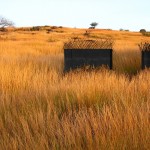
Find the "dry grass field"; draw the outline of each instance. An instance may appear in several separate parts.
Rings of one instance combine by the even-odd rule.
[[[150,149],[150,70],[145,70],[141,71],[141,53],[137,45],[143,40],[150,40],[150,38],[142,36],[142,34],[137,32],[113,31],[96,29],[91,31],[90,36],[94,39],[106,37],[110,37],[115,40],[113,56],[113,70],[110,71],[105,69],[89,71],[72,72],[65,74],[63,72],[64,62],[63,47],[64,42],[73,37],[84,38],[85,29],[58,28],[49,33],[44,30],[40,31],[24,31],[20,30],[14,31],[10,31],[6,33],[0,33],[0,150],[18,150],[26,149],[24,150],[65,149],[71,149],[118,150],[146,150]]]

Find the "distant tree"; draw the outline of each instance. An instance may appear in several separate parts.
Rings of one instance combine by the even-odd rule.
[[[1,28],[11,26],[15,25],[14,24],[13,22],[5,18],[1,17],[0,18],[0,26]]]
[[[140,33],[146,33],[146,30],[144,29],[140,29]]]
[[[15,24],[11,21],[5,18],[1,17],[0,18],[0,31],[5,31],[5,27],[12,26]]]
[[[95,27],[99,24],[97,22],[93,22],[89,25],[91,25],[90,29],[95,29]]]

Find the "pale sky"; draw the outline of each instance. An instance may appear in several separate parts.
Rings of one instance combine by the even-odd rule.
[[[89,27],[91,22],[96,22],[100,24],[96,28],[101,28],[119,30],[120,28],[124,29],[128,29],[132,31],[138,31],[143,28],[150,32],[150,0],[0,0],[0,15],[14,22],[15,26],[19,27],[45,25],[52,25],[70,27],[85,28]]]

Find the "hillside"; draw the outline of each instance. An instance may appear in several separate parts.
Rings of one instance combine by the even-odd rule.
[[[11,29],[6,32],[0,32],[0,149],[18,150],[19,149],[37,149],[41,150],[46,149],[90,149],[135,149],[146,150],[150,149],[150,145],[149,141],[150,137],[150,121],[149,117],[150,111],[150,70],[141,70],[141,53],[137,45],[143,40],[150,41],[150,38],[144,36],[140,33],[135,32],[117,31],[96,29],[90,31],[90,34],[85,36],[86,29],[56,28],[47,26],[37,31],[32,31],[28,28],[21,28]],[[104,68],[90,71],[81,70],[77,72],[71,72],[64,74],[64,55],[63,46],[65,42],[72,38],[88,38],[97,39],[106,37],[113,38],[115,42],[113,50],[113,70],[108,70]]]

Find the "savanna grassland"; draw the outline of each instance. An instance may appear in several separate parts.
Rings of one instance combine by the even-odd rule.
[[[90,37],[94,39],[109,37],[115,39],[113,57],[113,70],[99,69],[100,70],[71,72],[66,74],[63,73],[64,63],[63,44],[69,39],[74,37],[83,38],[89,38],[84,36],[85,30],[81,29],[57,28],[48,32],[44,30],[40,31],[32,31],[12,30],[5,33],[0,33],[0,149],[14,150],[29,149],[37,150],[52,149],[71,149],[120,150],[127,150],[131,149],[142,150],[146,150],[150,149],[150,70],[145,70],[141,71],[141,53],[137,45],[143,40],[150,40],[149,37],[144,37],[141,33],[120,31],[100,30],[91,30]]]

